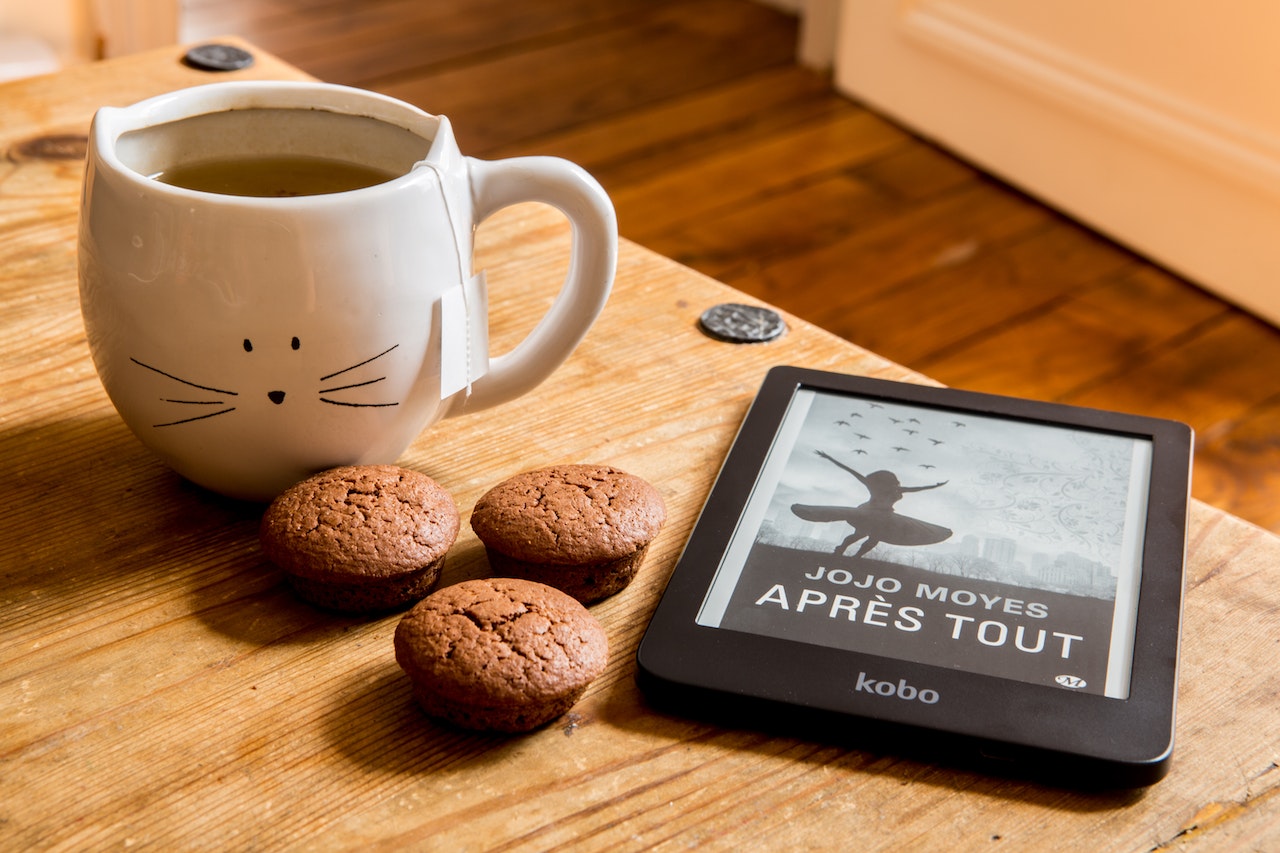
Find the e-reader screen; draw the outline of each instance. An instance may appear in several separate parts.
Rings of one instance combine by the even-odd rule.
[[[1152,459],[1151,438],[928,406],[801,386],[791,398],[695,620],[700,625],[860,652],[1119,699],[1128,698]]]

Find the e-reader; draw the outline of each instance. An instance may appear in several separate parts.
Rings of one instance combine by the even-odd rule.
[[[663,710],[921,757],[963,762],[1065,785],[1107,788],[1147,786],[1166,775],[1173,744],[1192,442],[1190,427],[1171,420],[791,367],[770,370],[739,430],[639,647],[637,681],[651,703]]]

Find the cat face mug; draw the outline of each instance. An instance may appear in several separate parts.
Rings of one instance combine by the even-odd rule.
[[[316,470],[340,465],[394,461],[426,426],[441,418],[510,401],[544,380],[578,345],[604,306],[614,278],[618,234],[613,207],[600,185],[575,164],[549,156],[483,161],[461,155],[447,119],[371,92],[321,83],[256,81],[209,84],[98,112],[91,129],[80,215],[79,264],[82,313],[95,366],[113,404],[135,435],[177,472],[196,483],[231,497],[264,501]],[[483,275],[472,275],[472,237],[479,223],[501,207],[529,200],[551,204],[564,212],[573,230],[568,274],[553,304],[519,346],[489,360],[487,335],[487,295]]]

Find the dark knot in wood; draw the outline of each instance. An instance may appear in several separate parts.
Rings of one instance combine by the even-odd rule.
[[[51,134],[20,141],[9,149],[8,157],[11,161],[18,162],[30,160],[84,160],[87,148],[87,136],[80,134]]]

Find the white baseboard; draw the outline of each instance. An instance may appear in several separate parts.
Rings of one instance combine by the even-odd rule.
[[[0,36],[0,81],[9,80],[49,73],[58,70],[60,63],[54,50],[43,41],[33,36]]]
[[[1010,28],[946,0],[845,0],[840,23],[835,77],[837,87],[1169,268],[1265,318],[1280,324],[1280,140],[1257,127],[1244,126],[1196,101]]]

